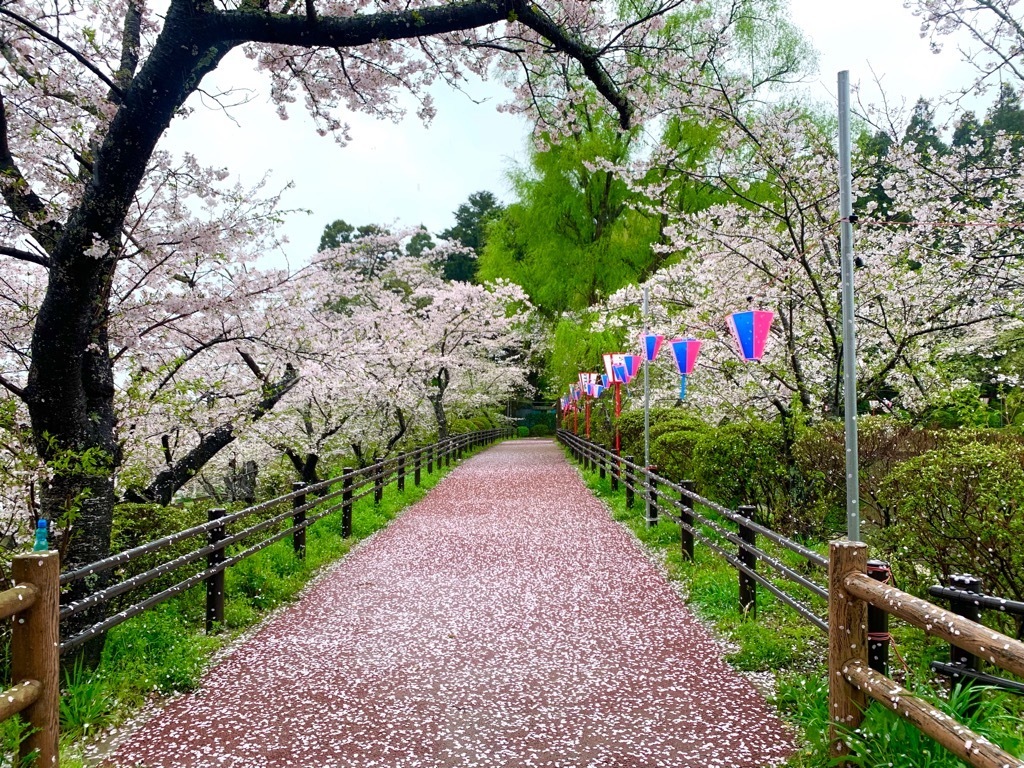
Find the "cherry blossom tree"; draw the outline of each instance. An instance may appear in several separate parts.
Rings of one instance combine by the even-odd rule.
[[[6,371],[1,383],[28,406],[35,448],[51,471],[41,495],[42,514],[56,520],[73,510],[80,528],[68,551],[67,564],[73,567],[108,553],[115,471],[122,461],[115,396],[113,306],[118,273],[128,261],[166,263],[182,257],[181,251],[217,254],[216,245],[182,230],[166,241],[175,219],[163,205],[171,191],[198,206],[208,195],[204,169],[176,170],[179,162],[160,154],[157,144],[170,122],[188,113],[187,100],[232,50],[241,46],[271,80],[273,95],[283,114],[300,96],[322,130],[347,139],[340,111],[347,108],[397,120],[405,111],[395,92],[406,89],[418,100],[417,113],[428,119],[434,109],[425,88],[438,79],[455,85],[465,72],[484,74],[495,60],[508,73],[520,66],[528,73],[520,92],[525,110],[540,99],[555,99],[584,77],[611,103],[625,126],[637,110],[631,98],[640,75],[629,65],[630,50],[655,59],[659,21],[683,0],[657,0],[628,6],[629,17],[619,17],[613,4],[482,0],[460,3],[408,3],[389,0],[339,0],[331,2],[173,0],[158,12],[140,0],[44,6],[30,0],[13,0],[0,8],[0,196],[4,200],[0,254],[37,273],[41,293],[31,326],[31,344],[19,363],[28,372]],[[531,72],[562,71],[562,78],[547,77],[539,91]]]
[[[687,395],[688,402],[712,415],[755,410],[789,415],[795,403],[812,415],[827,416],[841,413],[842,338],[839,322],[838,165],[829,124],[798,106],[773,108],[747,117],[728,130],[704,173],[730,195],[730,201],[689,216],[653,200],[674,221],[667,229],[678,262],[656,274],[650,282],[657,330],[670,334],[691,334],[707,341]],[[900,406],[918,412],[946,383],[941,362],[950,355],[986,348],[1013,319],[1020,300],[1020,230],[998,223],[1021,221],[1021,156],[1004,136],[992,158],[982,160],[983,142],[941,153],[894,141],[885,160],[888,173],[882,185],[890,204],[885,217],[876,218],[876,201],[862,207],[856,246],[862,267],[856,271],[859,393],[866,400],[898,396]],[[747,366],[740,361],[724,324],[727,313],[750,308],[772,309],[777,316],[764,362]],[[608,305],[617,313],[606,322],[624,327],[629,336],[639,333],[639,290],[634,286],[613,296]],[[857,194],[862,198],[873,173],[859,174]]]
[[[956,38],[960,53],[978,72],[974,85],[976,89],[985,89],[1000,82],[1001,78],[1013,78],[1024,83],[1024,62],[1020,56],[1024,45],[1024,13],[1016,0],[911,0],[906,3],[921,20],[921,35],[928,37],[934,52],[941,51],[947,37]]]

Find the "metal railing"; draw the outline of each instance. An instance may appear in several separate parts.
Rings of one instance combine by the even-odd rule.
[[[694,560],[694,542],[700,542],[738,571],[741,610],[756,616],[758,584],[824,633],[828,632],[827,621],[802,600],[792,595],[758,569],[758,563],[768,567],[774,575],[803,589],[807,594],[828,602],[827,589],[782,561],[779,554],[758,547],[757,536],[765,538],[781,549],[799,556],[809,567],[827,569],[828,558],[754,521],[754,508],[750,506],[732,510],[697,493],[692,482],[676,483],[637,463],[632,456],[618,456],[614,451],[584,439],[566,430],[558,430],[557,437],[585,467],[596,469],[605,476],[610,473],[613,490],[623,483],[628,507],[634,506],[637,493],[644,499],[647,525],[654,525],[663,513],[680,527],[682,555],[687,560]],[[726,528],[726,521],[737,526],[735,532]]]
[[[208,633],[224,622],[224,571],[285,537],[292,536],[295,555],[305,557],[305,531],[309,526],[326,517],[340,513],[342,538],[352,536],[352,512],[354,503],[372,494],[376,503],[382,500],[384,488],[394,482],[402,492],[410,467],[415,485],[419,484],[424,463],[430,473],[436,464],[448,466],[467,451],[511,435],[511,429],[495,429],[453,436],[359,469],[345,469],[341,475],[310,485],[295,483],[292,492],[233,513],[211,508],[207,522],[162,537],[60,575],[60,586],[66,587],[132,563],[191,538],[206,537],[203,545],[60,606],[61,621],[104,606],[117,597],[135,592],[162,577],[197,563],[199,570],[75,632],[60,643],[60,654],[64,654],[127,620],[203,582],[207,588],[206,624]],[[238,523],[249,523],[244,528],[231,530]],[[240,551],[228,553],[232,546],[243,547]]]

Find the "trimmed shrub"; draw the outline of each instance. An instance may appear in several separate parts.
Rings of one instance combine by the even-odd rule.
[[[1012,444],[1001,445],[957,441],[902,462],[881,485],[882,501],[892,506],[893,525],[877,544],[890,553],[903,578],[914,586],[923,587],[956,573],[969,573],[983,578],[986,591],[1009,599],[1024,600],[1024,527],[1024,449]],[[1024,621],[1018,620],[1017,633],[1024,631]]]
[[[530,434],[530,428],[524,425],[519,425],[516,430],[517,437],[528,437]]]
[[[763,518],[775,518],[779,509],[789,509],[786,488],[788,474],[784,461],[786,453],[782,426],[775,422],[756,422],[752,421],[727,424],[699,435],[692,448],[693,479],[697,481],[699,492],[730,508],[745,504],[757,505]],[[771,519],[762,521],[772,525]]]
[[[545,437],[551,435],[552,431],[547,425],[538,423],[529,428],[529,432],[530,436],[539,437]]]

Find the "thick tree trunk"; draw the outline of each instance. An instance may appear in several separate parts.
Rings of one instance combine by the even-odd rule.
[[[437,391],[428,397],[432,405],[438,429],[438,439],[443,440],[447,438],[449,433],[448,430],[447,417],[444,408],[444,396],[447,388],[450,382],[450,376],[447,368],[442,367],[439,371],[434,381]]]

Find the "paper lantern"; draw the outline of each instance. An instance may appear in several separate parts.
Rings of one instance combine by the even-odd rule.
[[[687,381],[687,377],[693,372],[699,353],[702,342],[692,337],[674,339],[669,342],[670,348],[680,376],[680,400],[685,400]]]
[[[693,371],[700,349],[702,342],[692,337],[672,339],[669,343],[679,375],[690,375]]]
[[[642,363],[642,358],[638,355],[623,355],[623,365],[625,366],[627,375],[627,383],[635,377],[639,371]]]
[[[748,361],[760,361],[763,355],[765,346],[774,316],[774,311],[746,311],[734,313],[728,316],[727,321],[736,343],[741,356]]]
[[[643,349],[646,360],[650,362],[656,359],[664,340],[664,336],[659,334],[650,334],[642,336]]]
[[[610,382],[614,382],[613,367],[614,363],[613,359],[614,355],[610,353],[602,355],[606,375]]]

